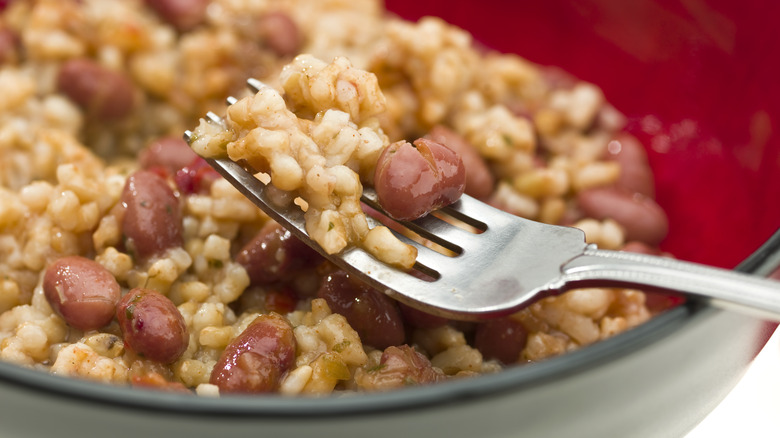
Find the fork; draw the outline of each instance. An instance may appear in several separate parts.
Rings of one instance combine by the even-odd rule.
[[[585,233],[577,228],[546,224],[519,217],[495,208],[465,194],[453,204],[414,221],[398,221],[401,225],[419,236],[448,250],[438,251],[397,231],[393,231],[401,240],[417,248],[418,255],[413,269],[425,275],[414,275],[381,262],[359,247],[351,246],[337,254],[328,254],[306,234],[303,211],[296,205],[279,205],[272,201],[267,186],[241,165],[227,158],[206,158],[207,162],[244,195],[273,219],[336,265],[379,290],[408,305],[432,314],[458,320],[477,320],[508,315],[543,297],[580,287],[627,287],[680,293],[700,298],[715,306],[780,321],[780,282],[742,273],[664,257],[601,249],[585,242]],[[365,186],[361,201],[381,213],[382,209],[372,188]],[[223,119],[210,111],[206,116],[210,122],[224,125]],[[247,83],[255,92],[265,85],[251,78]],[[183,136],[189,144],[193,134],[188,130]],[[380,223],[368,215],[369,227]],[[441,215],[449,216],[456,221],[442,219]],[[233,104],[237,99],[230,97],[227,104]],[[461,221],[466,227],[452,223]]]

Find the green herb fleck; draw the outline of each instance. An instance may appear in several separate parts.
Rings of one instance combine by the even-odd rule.
[[[221,269],[224,265],[222,260],[214,259],[210,259],[208,262],[209,267],[210,267],[214,269]]]
[[[125,310],[125,316],[128,320],[132,319],[134,313],[135,305],[133,304],[129,304]]]
[[[145,208],[149,206],[149,202],[145,200],[144,200],[140,202],[140,205]]]
[[[338,353],[341,353],[346,350],[346,348],[350,345],[350,341],[346,340],[343,341],[337,344],[332,347],[332,350]]]
[[[367,372],[371,373],[380,371],[386,367],[386,364],[383,364],[381,363],[377,365],[369,368],[368,367]]]
[[[509,146],[513,144],[513,141],[511,137],[507,134],[502,134],[502,138],[506,145]]]
[[[170,215],[173,211],[171,205],[167,204],[165,205],[166,213]]]
[[[335,226],[333,222],[329,222],[328,225],[328,231],[331,231]]]

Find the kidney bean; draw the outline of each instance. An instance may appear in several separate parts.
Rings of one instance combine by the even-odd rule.
[[[365,284],[354,279],[344,271],[336,271],[327,276],[324,280],[318,293],[318,298],[324,298],[333,312],[343,315],[359,335],[363,343],[378,349],[383,349],[390,346],[403,344],[405,338],[405,334],[402,317],[394,300]]]
[[[624,228],[626,235],[626,240],[630,241],[634,240],[643,242],[651,246],[656,246],[664,239],[668,232],[668,220],[666,214],[654,200],[638,193],[633,194],[613,187],[607,188],[595,188],[580,192],[577,198],[577,205],[584,215],[600,220],[610,218],[616,221]]]
[[[447,324],[448,320],[445,318],[430,314],[404,304],[399,302],[398,306],[403,318],[404,322],[413,327],[427,329],[440,327]]]
[[[405,387],[411,385],[423,385],[437,382],[447,378],[441,371],[433,367],[430,361],[423,355],[408,345],[390,346],[383,351],[379,366],[369,370],[364,373],[356,375],[356,380],[361,388],[372,390],[384,390]]]
[[[169,173],[173,175],[179,170],[191,164],[199,157],[189,146],[183,138],[171,136],[160,138],[148,144],[139,154],[139,164],[142,169],[150,169],[158,167],[162,167]]]
[[[171,25],[179,31],[184,32],[192,29],[205,21],[207,9],[211,0],[145,0],[146,4],[157,13],[162,20]]]
[[[261,393],[274,391],[285,374],[294,364],[295,359],[296,343],[292,327],[285,318],[274,313],[259,316],[226,347],[213,369],[209,382],[218,386],[223,393]]]
[[[146,170],[141,170],[136,172],[128,178],[121,196],[121,202],[126,207],[122,220],[122,228],[125,239],[125,248],[141,260],[145,260],[152,256],[159,255],[168,249],[177,247],[182,245],[182,221],[178,198],[174,194],[165,179],[154,172]]]
[[[185,194],[202,193],[207,193],[210,189],[212,183],[221,177],[218,172],[211,167],[202,157],[195,157],[195,159],[189,164],[176,171],[174,178],[177,185],[181,193]]]
[[[322,257],[318,253],[276,222],[268,221],[254,238],[245,245],[236,256],[236,262],[244,266],[248,273],[252,285],[268,285],[280,281],[289,280],[298,273],[314,266],[322,261]]]
[[[294,311],[298,302],[298,296],[292,288],[284,287],[284,288],[266,291],[264,302],[265,308],[267,311],[285,314]]]
[[[19,38],[17,34],[10,29],[2,28],[0,26],[0,65],[7,63],[12,63],[16,61],[17,57],[17,48],[19,44]]]
[[[380,155],[375,172],[375,187],[380,203],[389,216],[402,220],[410,220],[418,218],[436,209],[456,201],[464,192],[466,180],[464,165],[458,154],[440,143],[424,138],[414,140],[414,146],[406,141],[397,142],[390,145]]]
[[[607,158],[618,162],[620,166],[620,174],[615,185],[619,188],[632,193],[639,193],[650,198],[655,198],[655,187],[653,174],[648,161],[647,152],[639,141],[633,136],[627,133],[620,133],[608,144],[607,153]]]
[[[268,47],[277,55],[281,57],[297,55],[301,49],[303,42],[303,35],[295,21],[287,14],[282,12],[270,12],[263,15],[258,18],[255,26],[257,35],[263,42]]]
[[[458,154],[463,162],[466,174],[466,180],[465,193],[478,199],[484,199],[488,197],[493,193],[495,185],[495,179],[487,164],[474,146],[469,143],[466,139],[442,125],[437,125],[428,133],[426,137],[444,145]]]
[[[153,289],[133,288],[116,305],[116,317],[120,327],[126,347],[135,352],[149,359],[163,363],[171,363],[178,359],[188,346],[189,340],[189,334],[183,317],[171,300]]]
[[[114,315],[114,308],[120,297],[120,287],[113,275],[100,264],[92,260],[79,256],[67,256],[57,260],[46,269],[43,280],[43,287],[44,295],[54,311],[64,319],[68,325],[86,331],[100,328],[110,323]]]
[[[91,116],[103,121],[114,121],[124,118],[130,114],[136,106],[133,83],[123,73],[109,69],[89,59],[73,59],[64,63],[58,73],[56,80],[58,90],[83,109]]]
[[[496,359],[505,364],[517,363],[526,344],[528,332],[520,322],[510,318],[501,318],[499,319],[491,320],[478,324],[474,336],[474,345],[482,354],[487,359]]]

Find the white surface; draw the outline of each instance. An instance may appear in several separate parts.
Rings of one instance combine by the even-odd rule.
[[[780,330],[777,330],[750,367],[741,381],[720,405],[694,430],[685,438],[741,437],[750,438],[773,438],[780,437]]]

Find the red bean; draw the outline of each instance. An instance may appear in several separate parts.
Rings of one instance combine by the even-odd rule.
[[[388,215],[397,219],[408,220],[419,218],[436,209],[456,201],[464,192],[466,180],[464,164],[457,154],[445,146],[432,140],[421,138],[414,141],[414,146],[406,141],[397,142],[390,145],[380,155],[375,172],[375,187],[380,203]]]
[[[401,312],[404,322],[413,327],[427,329],[440,327],[447,324],[448,320],[445,318],[430,314],[406,305],[402,303],[398,303],[398,307]]]
[[[141,169],[128,178],[121,196],[121,201],[125,207],[122,223],[126,249],[143,261],[153,256],[159,255],[171,248],[182,246],[182,219],[178,199],[164,178],[151,171]]]
[[[293,56],[298,54],[303,44],[303,36],[297,24],[291,18],[288,14],[281,12],[270,12],[259,17],[255,26],[258,37],[262,39],[264,44],[280,57]]]
[[[212,183],[221,177],[202,157],[195,157],[195,159],[189,164],[176,171],[174,179],[181,193],[185,194],[202,193],[207,193],[210,189]]]
[[[190,30],[201,24],[205,21],[207,9],[211,0],[145,0],[146,4],[152,9],[166,22],[178,30],[182,32]]]
[[[360,388],[371,390],[384,390],[405,387],[411,385],[423,385],[437,382],[446,378],[442,372],[434,368],[429,360],[423,355],[407,345],[387,347],[380,358],[380,365],[362,374],[356,375],[356,379]]]
[[[490,196],[493,192],[495,184],[495,179],[486,162],[478,152],[476,148],[465,139],[453,131],[441,125],[437,125],[430,131],[426,137],[431,139],[446,146],[458,154],[463,162],[466,174],[466,180],[465,193],[478,199],[484,199]]]
[[[120,298],[120,287],[113,275],[100,264],[92,260],[79,256],[68,256],[59,259],[49,266],[44,274],[43,285],[44,295],[54,311],[64,319],[68,325],[86,331],[100,328],[110,323],[114,315],[114,309]]]
[[[521,323],[511,318],[502,318],[488,321],[478,324],[475,332],[474,345],[482,354],[485,359],[496,359],[505,364],[510,364],[517,363],[526,344],[527,338],[527,331]]]
[[[139,154],[139,164],[142,169],[149,169],[161,167],[167,170],[171,175],[175,174],[178,170],[193,163],[198,157],[185,141],[180,137],[170,136],[172,137],[162,137],[148,144]]]
[[[402,318],[395,301],[378,291],[354,279],[344,271],[336,271],[325,278],[317,296],[324,298],[333,312],[343,315],[359,335],[363,343],[378,349],[383,349],[390,346],[402,344],[406,338]]]
[[[666,236],[668,232],[668,220],[666,214],[657,203],[650,198],[637,193],[632,194],[616,188],[596,188],[580,192],[577,198],[577,204],[584,215],[600,220],[610,218],[616,221],[624,228],[627,241],[637,240],[656,247]]]
[[[126,347],[138,354],[152,360],[167,364],[176,361],[187,348],[189,341],[189,335],[184,319],[172,301],[158,292],[151,289],[133,288],[118,303],[116,307],[116,317],[122,333]]]
[[[103,121],[112,121],[122,119],[129,115],[136,106],[133,83],[123,73],[109,69],[89,59],[73,59],[64,63],[59,71],[57,78],[57,89],[75,103],[85,110],[87,114]]]
[[[615,185],[619,188],[632,193],[639,193],[650,198],[655,198],[655,189],[653,173],[648,162],[647,152],[639,141],[633,136],[627,133],[621,133],[616,136],[614,140],[609,143],[607,153],[608,158],[617,162],[620,164],[620,175]]]
[[[17,49],[19,42],[19,38],[17,34],[9,29],[4,28],[0,28],[0,65],[7,63],[12,63],[16,61],[17,57]]]
[[[321,262],[322,258],[318,253],[276,222],[268,221],[252,240],[245,244],[236,257],[236,261],[247,269],[252,285],[267,285],[292,279],[296,274]]]
[[[259,316],[227,346],[214,367],[209,382],[218,386],[223,393],[260,393],[271,392],[277,389],[281,380],[294,364],[296,347],[292,326],[285,318],[274,313]]]

